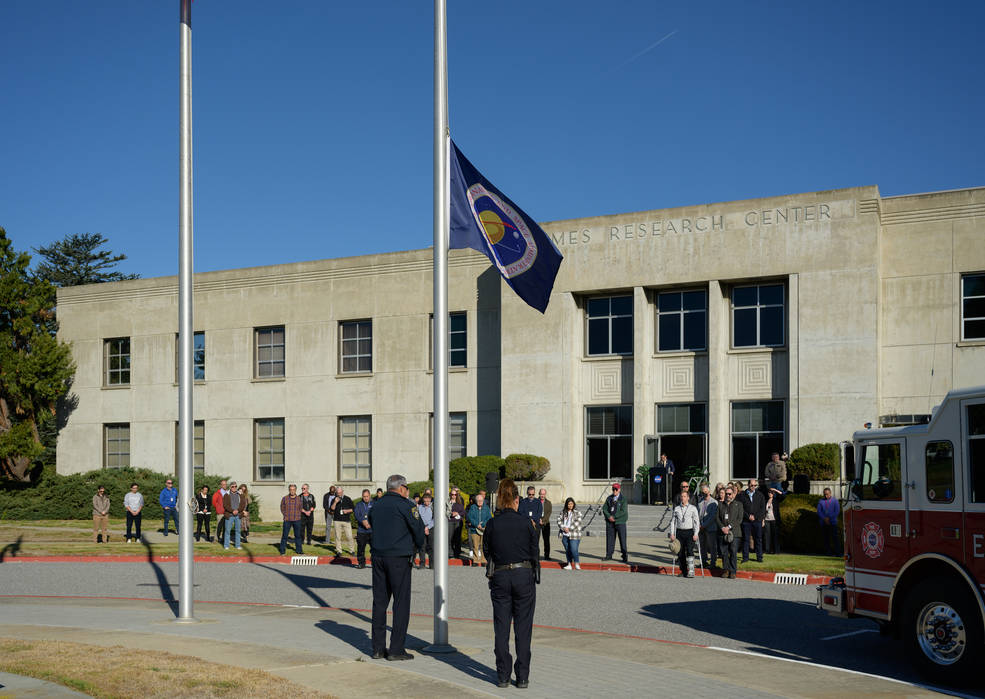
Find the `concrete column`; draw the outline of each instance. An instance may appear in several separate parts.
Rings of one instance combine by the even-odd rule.
[[[730,420],[728,394],[728,378],[727,373],[730,325],[729,306],[728,298],[724,295],[721,283],[713,279],[708,286],[708,453],[710,479],[713,482],[729,480],[730,472],[729,460],[730,448]]]
[[[633,478],[638,466],[645,462],[645,447],[644,436],[653,431],[655,425],[653,392],[651,388],[651,373],[655,325],[654,311],[643,287],[634,287],[634,324],[633,365],[632,377],[633,385],[633,427],[634,433]]]
[[[785,446],[789,454],[799,445],[799,374],[799,274],[789,274],[788,285],[787,323],[788,365],[788,385],[786,438]]]

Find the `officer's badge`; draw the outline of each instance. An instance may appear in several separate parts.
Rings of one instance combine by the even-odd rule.
[[[420,519],[420,516],[418,510],[416,506],[411,507],[411,513],[414,518],[416,519]]]

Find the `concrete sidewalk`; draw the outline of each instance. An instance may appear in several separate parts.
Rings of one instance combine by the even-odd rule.
[[[455,653],[430,655],[420,651],[432,638],[433,621],[427,616],[412,616],[407,644],[416,659],[399,663],[369,660],[369,611],[290,606],[199,603],[196,608],[197,623],[175,623],[173,610],[165,603],[123,600],[1,598],[0,637],[57,640],[103,646],[120,645],[154,651],[164,651],[236,666],[263,670],[317,690],[340,696],[402,696],[457,697],[509,696],[517,688],[497,689],[491,622],[451,620],[449,630]],[[584,696],[597,690],[613,695],[668,693],[697,698],[786,696],[801,697],[858,695],[931,696],[935,694],[913,685],[816,665],[708,647],[606,633],[538,626],[534,632],[530,685],[525,697]]]

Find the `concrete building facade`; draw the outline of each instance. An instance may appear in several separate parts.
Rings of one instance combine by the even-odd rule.
[[[517,299],[482,255],[452,250],[449,266],[451,455],[524,452],[547,456],[564,492],[551,495],[592,501],[614,480],[632,480],[637,468],[664,450],[681,467],[704,465],[714,481],[757,474],[774,451],[791,450],[804,443],[847,439],[860,426],[918,421],[952,388],[985,383],[985,188],[883,198],[874,186],[546,223],[544,227],[565,257],[544,316]],[[288,483],[308,482],[319,495],[332,483],[375,488],[393,471],[426,479],[431,449],[431,251],[421,250],[199,274],[195,278],[196,374],[196,466],[250,483],[270,516]],[[175,468],[177,279],[170,277],[68,288],[58,292],[59,337],[71,342],[77,367],[74,404],[58,442],[58,471],[65,473],[129,464],[169,472]]]

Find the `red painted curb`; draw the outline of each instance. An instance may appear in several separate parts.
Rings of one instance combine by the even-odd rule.
[[[18,556],[5,558],[4,562],[103,563],[177,562],[180,558],[176,555],[157,556],[123,555],[105,554],[107,555],[53,556]],[[669,575],[677,574],[679,569],[661,566],[615,563],[582,563],[582,571],[603,571]],[[275,563],[290,564],[291,555],[277,556],[215,556],[206,555],[195,557],[195,561],[206,563]],[[770,571],[737,571],[736,578],[773,583],[778,572]],[[317,565],[341,565],[354,567],[357,563],[356,558],[347,556],[317,556]],[[808,574],[805,585],[822,585],[829,583],[830,577]],[[723,571],[697,570],[696,577],[721,577]],[[556,561],[541,561],[542,569],[562,569],[561,563]],[[465,566],[464,562],[459,559],[449,559],[449,566]]]

